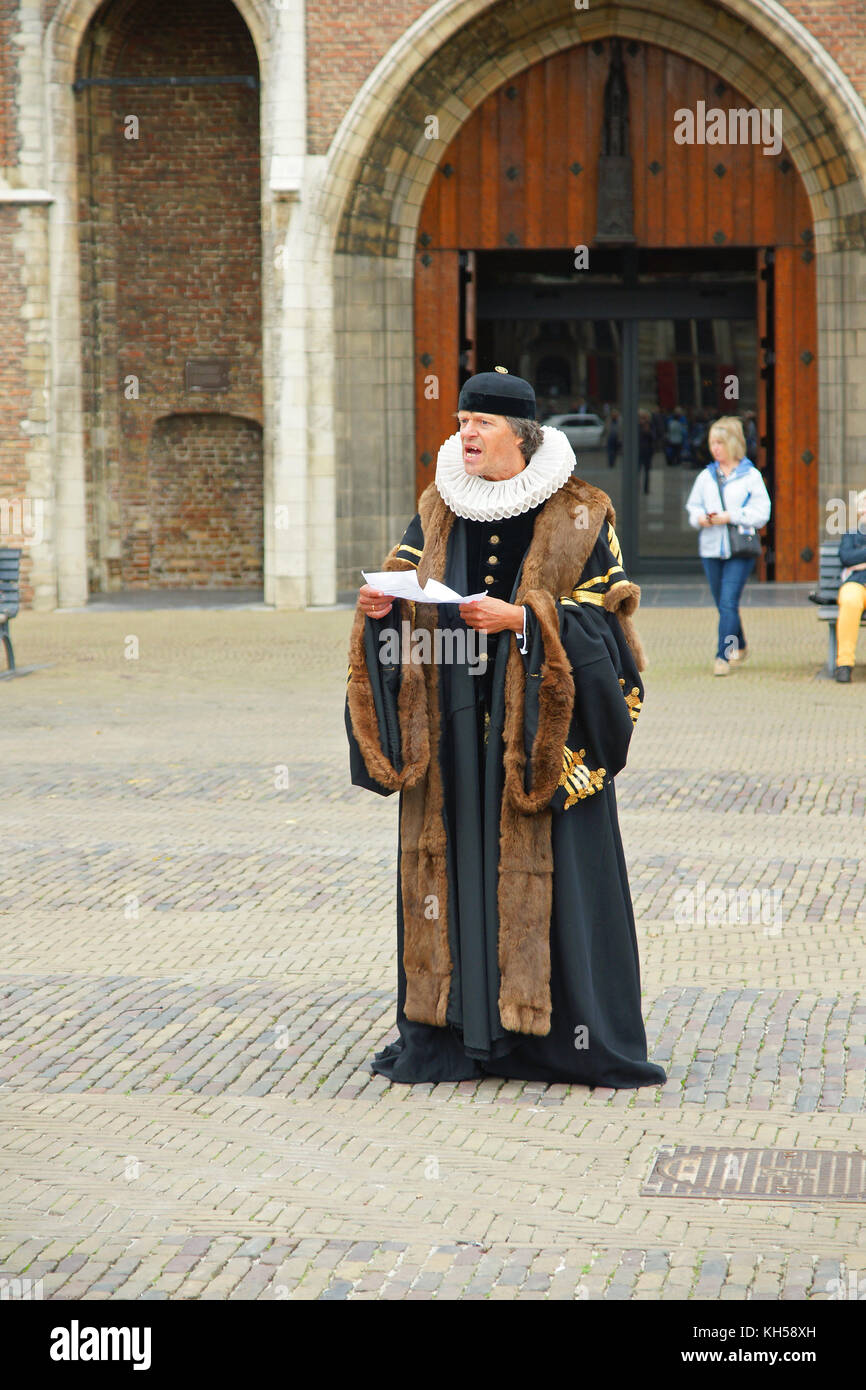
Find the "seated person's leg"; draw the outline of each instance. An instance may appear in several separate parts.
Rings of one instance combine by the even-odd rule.
[[[850,580],[841,585],[838,593],[837,642],[837,666],[853,667],[855,663],[855,651],[861,615],[866,605],[866,585]]]

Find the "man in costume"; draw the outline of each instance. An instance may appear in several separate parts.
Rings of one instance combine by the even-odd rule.
[[[480,601],[439,606],[390,597],[364,584],[351,636],[346,715],[352,782],[385,795],[399,791],[397,1040],[375,1056],[371,1068],[395,1081],[413,1083],[500,1077],[628,1088],[665,1083],[665,1071],[647,1060],[634,920],[617,817],[613,778],[622,768],[643,697],[643,654],[631,620],[640,592],[624,573],[612,505],[605,493],[572,475],[577,461],[563,432],[538,425],[532,385],[499,367],[467,380],[458,399],[459,430],[440,447],[434,481],[421,496],[418,513],[383,564],[386,571],[416,569],[419,584],[438,579],[460,595],[485,593]],[[486,662],[470,648],[484,634]]]

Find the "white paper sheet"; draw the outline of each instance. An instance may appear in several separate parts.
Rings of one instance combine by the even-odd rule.
[[[437,604],[452,603],[460,604],[486,598],[487,594],[482,592],[468,596],[462,596],[442,583],[432,578],[428,579],[423,588],[419,585],[415,571],[400,571],[367,573],[362,571],[363,577],[371,587],[392,597],[407,599],[412,601]]]

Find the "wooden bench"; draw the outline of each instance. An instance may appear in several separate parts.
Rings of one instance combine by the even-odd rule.
[[[828,651],[827,670],[831,676],[835,674],[837,655],[837,643],[836,622],[838,615],[838,596],[842,566],[839,556],[839,540],[821,543],[819,550],[819,574],[818,589],[809,595],[811,601],[819,604],[818,615],[819,621],[828,621]],[[861,627],[866,621],[866,610],[861,617]]]
[[[8,671],[15,672],[14,654],[8,627],[9,621],[16,616],[19,610],[20,592],[19,588],[21,549],[9,548],[0,548],[0,637],[6,649]]]

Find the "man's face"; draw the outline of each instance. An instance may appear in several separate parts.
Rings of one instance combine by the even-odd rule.
[[[504,480],[517,474],[525,467],[525,461],[520,450],[518,438],[513,433],[504,416],[461,410],[458,415],[465,473],[489,480]]]

